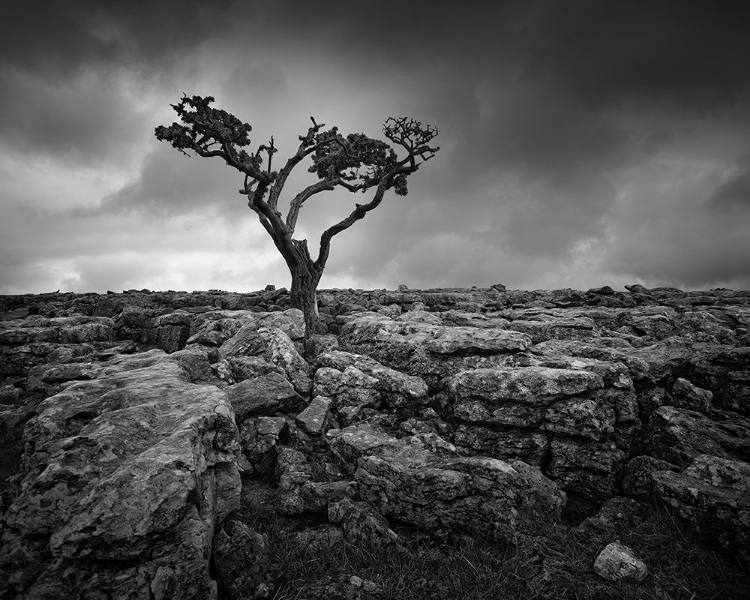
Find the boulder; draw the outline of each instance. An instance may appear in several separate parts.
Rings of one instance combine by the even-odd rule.
[[[710,414],[713,395],[709,390],[702,389],[694,385],[688,380],[678,377],[673,386],[672,393],[673,405],[677,407],[700,412],[706,414]]]
[[[652,475],[657,471],[680,471],[679,467],[668,462],[646,455],[642,455],[632,458],[626,465],[623,474],[623,478],[621,483],[622,493],[627,496],[634,499],[646,502],[653,501],[654,496],[653,487],[653,479]]]
[[[114,319],[114,324],[118,340],[131,340],[138,343],[147,343],[147,335],[153,323],[153,319],[161,313],[170,311],[161,311],[157,308],[140,306],[136,304],[128,303]]]
[[[684,371],[688,373],[690,381],[702,388],[711,390],[714,396],[713,401],[714,405],[725,409],[739,412],[743,414],[750,414],[750,370],[748,366],[750,362],[750,339],[746,339],[743,346],[735,347],[728,345],[693,344]],[[741,314],[733,315],[733,319],[742,319]]]
[[[233,356],[226,359],[222,359],[212,365],[212,369],[220,380],[230,385],[236,384],[246,380],[264,376],[273,373],[277,373],[284,376],[284,369],[270,363],[260,356]]]
[[[240,424],[246,419],[253,416],[275,416],[278,412],[287,413],[297,413],[305,408],[306,402],[297,392],[285,377],[277,373],[270,374],[243,381],[225,388],[226,394],[233,408],[238,424]]]
[[[7,378],[20,379],[25,378],[33,367],[40,366],[47,363],[56,364],[71,362],[91,362],[85,358],[117,345],[113,319],[78,315],[66,317],[47,318],[32,316],[22,320],[17,319],[0,321],[0,382]],[[40,391],[47,387],[50,391],[54,391],[54,384],[47,386],[37,380],[36,389]]]
[[[677,314],[673,309],[664,310],[664,314],[639,314],[635,311],[629,315],[626,324],[636,335],[646,337],[655,341],[659,341],[672,336],[678,329],[676,323]]]
[[[540,367],[481,369],[463,372],[452,378],[449,386],[455,398],[480,397],[492,401],[501,401],[506,400],[533,405],[550,403],[562,397],[578,395],[587,391],[604,387],[601,377],[587,371],[556,369]],[[544,399],[538,401],[539,396]]]
[[[539,367],[521,368],[500,368],[465,371],[454,376],[448,381],[447,386],[452,403],[454,417],[462,421],[481,424],[532,427],[541,426],[549,407],[560,400],[578,396],[603,387],[603,380],[595,374],[585,371]]]
[[[546,411],[544,418],[543,429],[555,433],[561,433],[569,435],[582,437],[594,441],[601,441],[614,432],[615,415],[613,409],[606,404],[598,403],[592,398],[585,398],[573,397],[557,402]]]
[[[296,449],[282,446],[277,448],[277,456],[275,474],[278,484],[278,510],[283,514],[293,516],[307,512],[326,513],[332,503],[336,503],[346,498],[353,498],[356,494],[356,486],[353,482],[344,480],[332,481],[314,481],[312,468],[304,454]]]
[[[596,502],[601,502],[617,494],[620,473],[627,456],[614,442],[604,442],[600,443],[564,436],[556,436],[551,442],[551,460],[545,473],[567,492],[573,492]]]
[[[150,326],[146,332],[145,341],[149,345],[158,347],[169,353],[179,350],[184,348],[190,335],[190,327],[195,315],[182,309],[168,314],[157,316],[151,321]]]
[[[333,408],[345,425],[352,421],[363,407],[402,409],[409,409],[424,405],[429,401],[427,384],[420,378],[408,375],[387,367],[370,357],[339,351],[323,353],[317,359],[320,366],[315,373],[314,384],[314,394],[328,397],[333,400]]]
[[[633,284],[623,286],[629,291],[634,294],[648,294],[648,289],[642,285],[638,284]]]
[[[712,419],[701,413],[669,406],[662,406],[653,412],[647,431],[650,455],[682,467],[701,454],[707,454],[723,458],[734,458],[750,462],[750,421],[732,413],[712,412]]]
[[[304,338],[304,321],[302,311],[298,309],[288,309],[283,311],[273,312],[260,312],[249,310],[231,310],[209,311],[198,315],[194,320],[190,328],[191,343],[208,343],[212,345],[217,345],[215,342],[221,340],[220,345],[237,334],[241,328],[250,325],[249,329],[270,328],[279,328],[294,341]]]
[[[273,473],[276,465],[276,449],[279,444],[288,441],[290,434],[288,425],[284,417],[276,417],[263,416],[255,418],[248,418],[243,421],[239,430],[239,439],[243,455],[248,463],[242,466],[247,474],[259,474],[263,475]]]
[[[310,481],[312,476],[312,470],[304,454],[296,449],[288,447],[279,447],[277,451],[275,473],[280,497],[279,509],[283,514],[294,515],[303,513],[306,509],[305,503],[301,493],[302,486]]]
[[[111,318],[80,316],[75,316],[51,318],[31,317],[21,320],[0,321],[0,346],[21,345],[38,343],[76,344],[98,342],[115,341],[114,323]]]
[[[292,384],[297,392],[308,398],[312,388],[312,370],[310,366],[300,355],[291,339],[283,330],[276,328],[265,329],[261,328],[259,332],[265,344],[265,351],[264,355],[267,361],[283,369],[287,378]]]
[[[621,533],[628,532],[648,519],[652,510],[648,504],[629,498],[616,496],[604,502],[596,514],[587,518],[579,525],[573,528],[572,533],[578,538],[591,545],[597,545],[616,538]]]
[[[196,316],[191,323],[189,332],[190,336],[187,341],[188,344],[198,344],[217,347],[236,335],[243,326],[250,325],[249,330],[257,330],[256,313],[248,310],[241,311],[209,311]]]
[[[453,326],[468,327],[472,327],[488,329],[506,329],[511,321],[497,313],[493,312],[487,313],[467,313],[450,310],[439,314],[439,324]]]
[[[211,365],[217,360],[218,354],[214,348],[210,348],[198,346],[192,346],[183,348],[174,352],[170,356],[171,360],[183,368],[192,383],[208,383],[213,384],[217,382]]]
[[[0,377],[7,381],[11,378],[18,380],[26,377],[31,368],[45,363],[48,355],[61,346],[59,344],[45,343],[33,343],[19,346],[0,346]]]
[[[606,295],[610,296],[615,295],[616,292],[609,286],[604,286],[597,288],[592,288],[587,290],[586,294],[601,295]]]
[[[548,435],[542,431],[523,430],[505,427],[501,428],[461,423],[456,427],[453,440],[459,454],[464,455],[483,455],[508,460],[518,459],[534,466],[540,467],[550,454],[550,444]]]
[[[735,553],[746,565],[750,565],[750,464],[709,455],[698,455],[682,472],[658,471],[652,474],[654,489],[660,498],[690,524],[704,542],[715,545],[726,551]]]
[[[368,407],[379,410],[383,407],[382,392],[376,388],[378,381],[374,377],[370,377],[354,366],[347,366],[343,372],[332,368],[324,367],[317,370],[315,374],[313,393],[317,396],[322,395],[333,399],[332,408],[337,418],[342,425],[347,425],[361,417],[362,408]]]
[[[652,343],[634,348],[632,352],[633,357],[640,360],[646,369],[634,375],[633,380],[642,380],[643,384],[647,384],[659,386],[669,379],[675,379],[688,370],[690,363],[696,359],[695,350],[687,343],[682,343],[678,340],[669,343],[661,342]]]
[[[425,449],[419,440],[399,440],[367,425],[352,425],[330,436],[331,447],[342,460],[356,465],[355,475],[360,497],[365,498],[381,514],[425,529],[436,535],[448,535],[465,531],[478,533],[499,539],[512,540],[516,530],[518,511],[527,511],[541,518],[558,516],[565,503],[565,494],[536,468],[519,461],[508,462],[484,457],[451,457],[439,456]]]
[[[639,581],[645,578],[648,573],[647,567],[643,561],[636,557],[633,551],[628,547],[616,540],[605,547],[595,560],[593,567],[595,572],[600,576],[611,581],[632,580]]]
[[[576,318],[560,318],[549,321],[523,320],[514,320],[506,326],[508,330],[521,332],[528,335],[534,344],[550,340],[590,340],[598,335],[595,331],[595,323],[593,319],[584,317]]]
[[[63,383],[70,381],[95,379],[98,373],[101,369],[101,366],[94,363],[67,363],[61,364],[41,365],[34,367],[29,371],[27,389],[32,390],[39,390],[44,392],[48,395],[52,395],[58,391]]]
[[[322,396],[316,396],[304,410],[298,414],[295,420],[298,425],[307,433],[314,436],[319,436],[323,434],[330,425],[332,416],[329,410],[332,400]]]
[[[365,502],[345,498],[329,505],[327,515],[330,522],[339,524],[343,530],[345,538],[351,543],[366,547],[379,547],[398,546],[401,542],[399,537],[390,527],[387,520],[370,505]]]
[[[234,334],[229,336],[223,344],[219,347],[219,351],[221,358],[252,356],[256,356],[262,354],[265,350],[265,346],[263,338],[259,335],[257,323],[254,321],[250,321],[241,326]]]
[[[708,310],[694,310],[684,312],[680,317],[678,321],[679,331],[680,336],[695,342],[701,342],[719,345],[720,344],[733,344],[735,340],[734,332],[727,322],[725,326],[722,316]]]
[[[648,362],[636,356],[633,348],[628,341],[618,337],[614,338],[601,337],[596,339],[588,340],[584,343],[565,340],[551,340],[540,343],[534,346],[534,352],[543,355],[540,361],[547,366],[563,368],[565,364],[586,364],[593,368],[600,364],[599,369],[606,371],[615,369],[635,380],[639,380],[648,376],[650,367]],[[579,359],[589,359],[583,362]]]
[[[12,406],[16,405],[19,401],[21,396],[21,390],[13,385],[4,385],[0,387],[0,405],[8,406]]]
[[[531,339],[525,334],[513,331],[468,327],[454,327],[411,321],[396,321],[380,316],[368,316],[355,319],[343,326],[341,333],[341,344],[344,349],[361,354],[365,354],[398,371],[423,378],[431,388],[436,389],[441,379],[469,368],[485,366],[498,366],[506,356],[525,351],[531,347]]]
[[[236,465],[237,433],[232,408],[224,393],[214,386],[192,384],[188,373],[161,350],[113,358],[92,381],[75,382],[40,404],[36,415],[28,422],[24,434],[26,442],[25,471],[22,490],[5,513],[0,566],[7,592],[19,598],[74,597],[83,593],[116,594],[120,597],[216,598],[216,585],[209,573],[208,559],[215,523],[239,505],[239,477]]]
[[[644,422],[648,422],[655,410],[662,406],[672,404],[672,400],[666,389],[657,387],[639,390],[636,394],[639,412],[639,418]]]
[[[638,427],[637,404],[630,379],[616,368],[611,372],[597,364],[596,369],[606,375],[606,380],[598,373],[587,370],[553,368],[540,366],[511,368],[479,369],[463,372],[448,379],[446,384],[449,409],[456,422],[454,441],[461,454],[475,454],[480,451],[485,455],[497,458],[518,458],[539,466],[567,491],[573,491],[596,501],[602,501],[615,493],[618,485],[619,470],[629,451],[634,433]]]
[[[222,344],[219,350],[219,354],[222,359],[230,360],[234,358],[254,356],[262,356],[265,361],[282,369],[286,377],[300,394],[306,396],[310,393],[312,386],[312,370],[309,364],[302,358],[293,342],[283,330],[276,328],[258,328],[254,321],[245,325],[232,337]]]

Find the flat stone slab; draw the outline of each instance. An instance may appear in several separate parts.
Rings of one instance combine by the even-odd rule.
[[[385,317],[374,317],[366,316],[354,320],[344,326],[342,334],[354,343],[376,343],[385,345],[419,347],[429,352],[441,355],[448,355],[478,353],[496,353],[526,350],[531,346],[530,338],[522,333],[500,329],[487,329],[457,326],[453,327],[413,321],[395,321]]]
[[[279,412],[298,412],[304,409],[305,401],[295,390],[291,383],[283,376],[277,373],[271,373],[266,375],[246,380],[226,388],[225,390],[232,405],[239,425],[246,419],[255,416],[272,416]]]
[[[355,477],[361,497],[371,503],[382,515],[393,517],[435,533],[470,532],[512,541],[516,532],[518,512],[522,510],[534,513],[540,518],[558,518],[566,500],[565,494],[536,468],[519,461],[508,462],[486,457],[443,457],[430,452],[414,439],[399,440],[367,425],[352,425],[331,436],[331,447],[346,461],[356,463]]]
[[[454,416],[466,422],[520,426],[538,426],[547,415],[551,423],[562,421],[563,407],[558,407],[557,412],[549,408],[556,402],[573,398],[604,387],[603,379],[598,375],[587,371],[541,367],[478,369],[460,373],[448,380],[448,388],[454,407]],[[597,407],[571,407],[567,410],[582,413],[596,411]],[[606,427],[606,416],[597,414],[593,417],[597,422],[596,428]]]
[[[528,335],[514,331],[466,326],[450,326],[418,321],[396,321],[383,316],[363,316],[352,320],[342,327],[340,341],[342,348],[355,353],[368,355],[383,364],[404,373],[421,377],[436,392],[443,378],[471,368],[500,366],[508,357],[530,350],[533,342]]]
[[[111,341],[115,341],[114,323],[112,319],[104,317],[70,316],[53,318],[31,317],[25,319],[4,321],[0,322],[0,345],[18,345],[36,343],[51,343],[72,344]]]

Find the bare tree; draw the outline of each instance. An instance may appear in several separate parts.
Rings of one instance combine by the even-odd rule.
[[[342,135],[336,127],[326,130],[311,117],[312,125],[304,136],[299,136],[300,144],[295,154],[277,171],[272,170],[273,157],[277,150],[272,136],[268,144],[261,144],[254,153],[244,150],[250,143],[249,135],[252,127],[226,111],[210,107],[213,97],[184,96],[177,105],[172,105],[183,123],[156,127],[155,136],[185,154],[190,150],[202,157],[218,157],[244,175],[244,184],[239,193],[248,196],[248,207],[255,212],[287,264],[292,277],[291,304],[304,312],[307,340],[318,329],[318,316],[316,290],[329,256],[331,240],[335,235],[347,229],[379,205],[388,190],[393,189],[398,196],[407,195],[407,177],[418,169],[421,163],[432,158],[439,149],[429,145],[439,131],[410,118],[388,118],[383,127],[383,133],[394,146],[361,133]],[[349,215],[322,232],[317,259],[313,260],[306,240],[293,239],[300,209],[312,196],[338,187],[353,193],[374,189],[374,194],[369,202],[357,204]],[[293,169],[308,156],[313,160],[308,172],[317,174],[318,181],[307,186],[291,199],[287,216],[283,218],[277,207],[283,189]]]

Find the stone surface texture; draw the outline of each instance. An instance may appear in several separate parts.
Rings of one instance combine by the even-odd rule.
[[[348,464],[356,461],[355,477],[360,497],[365,498],[383,514],[428,530],[449,532],[468,531],[502,539],[512,539],[516,532],[516,518],[519,511],[537,514],[541,518],[558,518],[565,503],[565,495],[536,468],[519,461],[507,462],[492,458],[439,456],[425,449],[419,440],[412,438],[407,444],[367,425],[352,425],[329,437],[331,446],[339,457]]]
[[[344,541],[402,552],[413,529],[434,542],[451,544],[468,535],[487,536],[539,554],[532,581],[539,586],[559,568],[549,542],[524,529],[530,521],[574,521],[573,535],[603,549],[592,569],[606,579],[642,579],[647,571],[633,550],[616,543],[617,534],[665,505],[701,542],[750,564],[750,292],[723,290],[692,292],[633,284],[621,292],[606,286],[589,290],[519,291],[497,284],[490,288],[414,290],[321,290],[317,299],[324,332],[304,344],[304,321],[284,288],[249,293],[128,291],[121,293],[0,296],[0,598],[217,598],[272,597],[281,582],[259,525],[267,520],[288,528],[301,543],[333,546]],[[378,597],[373,583],[349,574],[302,590],[299,597]]]
[[[699,455],[682,472],[658,471],[652,473],[654,488],[660,498],[675,509],[680,516],[689,521],[698,534],[728,550],[735,552],[746,562],[750,563],[750,464],[708,455]]]
[[[19,598],[72,597],[84,590],[97,590],[126,597],[216,598],[216,584],[209,575],[208,562],[215,524],[239,506],[240,480],[236,465],[237,433],[233,411],[225,393],[217,387],[192,383],[186,370],[160,349],[113,358],[101,367],[97,379],[73,383],[40,404],[24,429],[26,471],[19,494],[4,515],[0,566],[9,576],[9,585]]]
[[[594,570],[599,576],[612,581],[617,581],[625,579],[642,580],[648,575],[648,569],[644,562],[637,558],[629,547],[622,545],[618,539],[605,547],[597,557],[594,563]]]

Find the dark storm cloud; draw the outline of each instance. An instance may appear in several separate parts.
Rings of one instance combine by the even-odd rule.
[[[4,143],[16,153],[37,153],[80,164],[93,164],[108,160],[117,160],[128,154],[136,141],[145,116],[134,104],[127,90],[108,77],[91,72],[74,83],[54,84],[45,79],[17,73],[6,77],[6,91],[0,97],[0,131]]]
[[[680,102],[721,100],[744,89],[750,76],[744,5],[736,2],[670,2],[650,0],[619,2],[593,2],[582,0],[545,0],[533,2],[464,2],[460,6],[453,2],[379,2],[377,11],[362,3],[359,15],[345,10],[332,17],[315,4],[293,12],[303,22],[332,19],[340,28],[341,46],[374,52],[374,58],[391,66],[431,59],[437,63],[458,59],[467,70],[485,72],[491,77],[507,73],[509,69],[530,81],[551,80],[590,103],[619,102],[625,96],[679,98]]]
[[[547,2],[529,29],[525,42],[519,48],[523,54],[522,64],[528,77],[551,77],[583,99],[595,105],[637,98],[672,101],[704,107],[722,103],[746,89],[750,75],[750,65],[746,59],[748,47],[745,22],[745,8],[742,3],[690,2],[677,3],[641,0],[633,2]]]
[[[627,183],[618,213],[608,224],[610,237],[609,246],[604,253],[604,265],[609,272],[625,274],[649,283],[674,285],[691,288],[703,288],[723,285],[746,287],[750,282],[750,265],[746,258],[750,253],[750,208],[734,202],[735,192],[744,186],[741,175],[728,180],[721,174],[703,166],[696,168],[694,160],[685,164],[664,162],[640,168]]]
[[[0,27],[0,65],[36,74],[55,81],[64,80],[88,67],[111,69],[118,66],[136,66],[153,69],[156,63],[174,58],[182,52],[193,48],[225,26],[231,17],[231,1],[217,0],[210,2],[187,0],[176,2],[168,0],[151,0],[146,4],[120,0],[101,2],[97,0],[68,0],[61,2],[46,0],[26,0],[5,8]]]
[[[618,2],[546,2],[533,5],[510,26],[500,25],[497,39],[488,35],[499,23],[491,16],[482,20],[481,33],[457,39],[456,57],[469,57],[477,81],[482,82],[490,114],[483,118],[479,112],[461,114],[463,126],[472,115],[468,135],[460,141],[467,155],[488,169],[493,161],[506,168],[523,170],[527,177],[543,177],[556,183],[572,183],[571,193],[579,192],[575,181],[598,176],[612,167],[639,160],[658,149],[658,140],[664,131],[649,131],[649,135],[637,140],[616,119],[617,113],[633,106],[666,105],[681,111],[717,110],[736,100],[750,82],[750,63],[744,58],[750,50],[741,15],[729,7],[702,3]]]
[[[728,5],[657,3],[525,2],[465,3],[459,8],[451,1],[379,2],[375,8],[363,3],[323,2],[313,3],[287,2],[261,3],[149,2],[146,8],[130,2],[78,2],[17,3],[15,19],[6,20],[1,45],[4,63],[54,79],[82,67],[112,68],[116,65],[163,72],[169,61],[200,46],[204,40],[236,35],[249,57],[272,56],[283,62],[317,51],[353,85],[365,85],[368,80],[399,82],[405,72],[424,106],[455,141],[463,159],[457,166],[476,178],[493,165],[525,166],[538,173],[569,173],[593,157],[619,157],[623,133],[601,119],[600,110],[627,100],[658,97],[681,104],[722,102],[746,86],[750,71],[741,21]],[[249,81],[251,88],[263,89],[284,84],[278,66],[261,68],[237,66],[229,81]],[[20,111],[40,139],[47,129],[53,144],[57,131],[44,125],[55,113],[53,103]],[[482,116],[477,97],[485,90],[491,114]],[[0,114],[18,114],[20,106],[12,102]],[[81,124],[63,113],[62,123]],[[106,127],[101,118],[91,125]],[[12,122],[0,127],[15,131]],[[38,127],[34,115],[43,117]]]
[[[60,245],[73,234],[80,254],[101,240],[85,231],[113,227],[119,218],[168,225],[180,215],[195,217],[204,211],[246,223],[254,219],[238,194],[237,174],[217,160],[188,159],[153,139],[154,110],[166,110],[181,92],[216,95],[217,104],[254,125],[254,146],[274,135],[283,161],[293,150],[310,114],[331,125],[376,136],[386,116],[410,115],[439,127],[441,152],[411,178],[408,198],[389,197],[365,222],[336,237],[327,276],[414,285],[472,285],[504,280],[511,285],[540,285],[540,273],[565,273],[586,248],[598,249],[602,277],[611,274],[697,285],[723,277],[738,281],[747,274],[743,222],[750,184],[747,100],[750,96],[750,47],[740,4],[701,2],[585,2],[581,1],[469,2],[382,0],[376,3],[275,1],[35,2],[14,4],[14,16],[0,23],[0,149],[82,167],[109,168],[136,178],[105,198],[90,198],[67,222],[68,233],[53,238]],[[320,231],[346,214],[359,198],[336,196],[307,204],[298,231],[315,249]],[[113,279],[93,263],[77,258],[79,285],[98,285]],[[129,282],[138,270],[136,256],[123,261],[113,255],[107,264]],[[694,186],[670,192],[690,172],[708,174]],[[246,275],[229,265],[222,271],[233,281]],[[714,131],[700,140],[690,136],[701,127]],[[160,242],[147,242],[154,228],[146,227],[141,242],[166,247]],[[23,260],[9,270],[22,282]],[[648,184],[634,191],[634,181],[644,172]],[[288,192],[297,192],[302,179],[293,179]],[[683,161],[693,169],[672,169]],[[6,238],[2,253],[12,251]]]
[[[138,94],[148,77],[167,74],[170,66],[227,23],[229,2],[187,2],[151,1],[146,5],[129,2],[105,2],[78,0],[62,2],[30,0],[13,4],[0,21],[0,85],[4,91],[0,98],[0,136],[16,152],[37,152],[79,163],[104,161],[129,152],[129,145],[136,142],[144,116],[138,108]],[[128,75],[132,80],[132,90],[122,75]]]
[[[710,209],[744,208],[750,211],[750,169],[747,169],[734,176],[734,177],[722,184],[714,191],[706,201],[706,207]]]
[[[336,25],[336,49],[354,65],[366,57],[360,70],[366,78],[374,66],[386,69],[409,69],[413,77],[427,84],[430,73],[457,64],[473,83],[503,86],[514,81],[524,82],[553,102],[556,89],[585,106],[587,110],[639,100],[671,102],[703,108],[721,105],[747,88],[750,77],[750,64],[746,59],[749,47],[742,4],[701,2],[680,3],[652,1],[628,2],[590,2],[568,1],[465,3],[459,8],[452,2],[410,2],[404,10],[389,10],[395,3],[379,3],[380,10],[372,11],[361,4],[361,14],[345,11],[332,15],[311,4],[307,9],[290,11],[290,16],[310,25],[307,31],[313,33],[320,22]],[[465,81],[456,84],[465,88]]]
[[[652,106],[670,107],[688,117],[722,110],[748,88],[750,65],[744,58],[750,50],[740,16],[730,5],[693,4],[689,6],[655,2],[615,3],[563,2],[468,4],[458,11],[454,3],[410,3],[400,18],[392,18],[387,4],[359,19],[349,11],[332,15],[311,6],[295,12],[289,26],[309,31],[337,32],[322,43],[333,45],[337,60],[343,60],[358,82],[398,80],[397,73],[408,72],[403,93],[416,94],[441,131],[438,141],[444,149],[433,164],[425,166],[431,177],[416,190],[442,199],[438,210],[451,209],[458,194],[474,205],[463,210],[476,214],[480,204],[496,203],[494,230],[502,235],[504,250],[514,256],[566,256],[584,239],[603,234],[602,222],[617,198],[610,174],[649,159],[673,133],[663,125],[636,132],[620,121],[620,114],[636,106],[647,115]],[[494,183],[510,173],[529,188],[519,200],[502,195],[478,196],[480,186]],[[418,222],[414,228],[390,248],[406,244],[420,229]],[[446,219],[444,226],[459,230],[472,223]],[[448,168],[435,167],[441,160]]]

